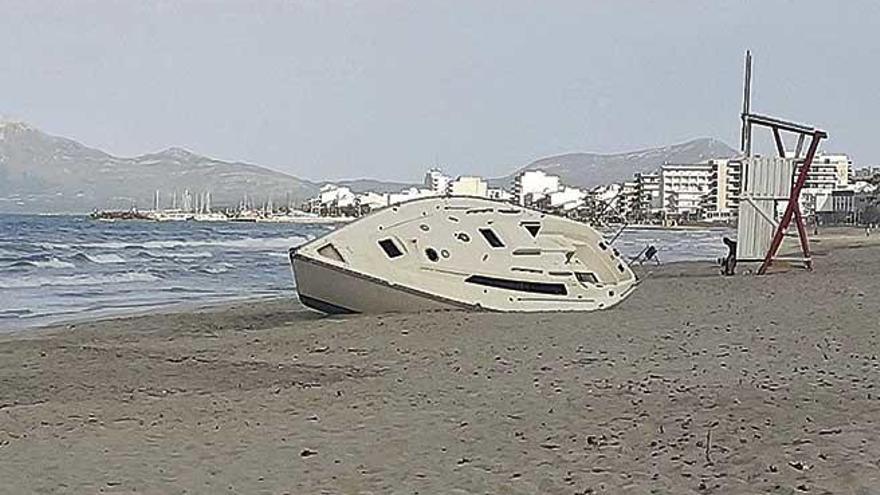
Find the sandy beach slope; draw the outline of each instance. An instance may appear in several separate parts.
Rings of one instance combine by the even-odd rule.
[[[641,288],[618,308],[593,314],[508,315],[460,313],[333,318],[319,317],[286,300],[243,304],[203,311],[102,321],[7,337],[0,342],[0,493],[559,493],[880,494],[880,247],[853,247],[816,255],[816,272],[793,270],[764,277],[719,278],[716,268],[705,264],[677,264],[646,270]]]

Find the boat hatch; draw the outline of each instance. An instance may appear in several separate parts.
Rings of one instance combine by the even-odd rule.
[[[377,242],[382,249],[389,258],[396,258],[401,256],[404,254],[397,245],[392,239],[384,239]]]

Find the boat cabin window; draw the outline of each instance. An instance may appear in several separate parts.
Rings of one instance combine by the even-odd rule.
[[[392,239],[384,239],[377,242],[382,249],[389,258],[395,258],[403,255],[403,253]]]
[[[549,283],[507,279],[477,275],[473,275],[464,280],[468,283],[497,288],[522,292],[556,295],[567,295],[567,290],[564,284],[558,283]]]
[[[505,245],[493,230],[489,228],[480,228],[479,231],[487,241],[491,247],[496,248],[501,248]]]
[[[541,249],[522,248],[514,250],[512,254],[516,256],[537,256],[541,255]]]
[[[588,283],[597,285],[601,283],[600,282],[594,273],[586,272],[576,272],[575,274],[578,281],[582,283]]]
[[[337,249],[331,244],[326,244],[317,250],[317,253],[326,258],[335,260],[341,262],[345,262],[345,261]]]
[[[541,228],[541,224],[537,222],[522,222],[521,224],[528,232],[533,238],[537,236]]]

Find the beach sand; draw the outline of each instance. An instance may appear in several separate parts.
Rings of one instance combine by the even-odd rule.
[[[609,311],[585,314],[484,314],[457,312],[411,315],[320,317],[289,301],[263,301],[181,313],[105,320],[4,337],[0,344],[0,493],[540,493],[585,494],[603,493],[880,494],[880,246],[859,245],[856,234],[850,241],[818,240],[815,272],[792,269],[766,276],[720,277],[712,264],[687,263],[643,268],[643,283],[627,301]]]

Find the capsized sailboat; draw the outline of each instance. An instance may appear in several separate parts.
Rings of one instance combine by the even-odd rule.
[[[289,254],[300,299],[307,306],[326,313],[373,313],[465,309],[508,312],[568,311],[592,311],[611,307],[626,298],[635,287],[636,277],[627,264],[597,231],[582,223],[514,205],[476,197],[433,197],[414,200],[379,210],[299,247],[291,249]]]

